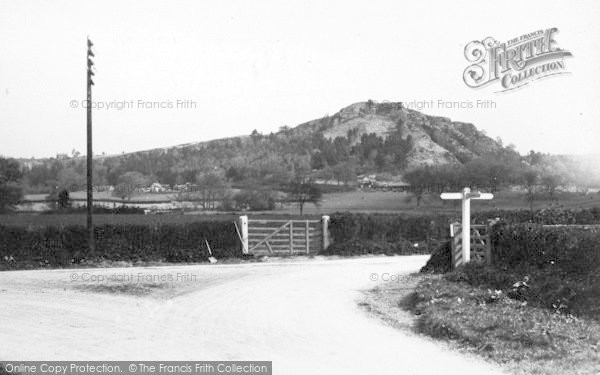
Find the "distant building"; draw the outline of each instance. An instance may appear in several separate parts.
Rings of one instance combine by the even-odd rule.
[[[165,192],[168,190],[166,187],[157,182],[154,182],[150,187],[150,192],[158,193]]]

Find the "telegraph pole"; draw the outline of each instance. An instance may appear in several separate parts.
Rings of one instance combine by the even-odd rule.
[[[87,225],[89,240],[89,246],[90,254],[95,254],[95,245],[93,221],[92,217],[93,213],[93,176],[92,172],[93,164],[92,137],[92,87],[94,83],[92,79],[94,75],[92,68],[94,64],[91,58],[95,56],[91,49],[93,45],[88,36],[87,41],[87,123]]]

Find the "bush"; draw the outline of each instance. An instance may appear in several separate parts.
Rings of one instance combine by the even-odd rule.
[[[433,251],[431,256],[426,265],[421,268],[420,272],[425,273],[444,273],[449,272],[452,268],[452,257],[451,246],[450,241],[444,241]]]
[[[261,191],[248,190],[237,193],[233,198],[233,200],[237,209],[244,210],[260,211],[271,210],[275,209],[275,201],[271,193],[266,191]]]
[[[513,299],[560,312],[586,316],[600,320],[600,277],[595,273],[590,277],[583,279],[574,278],[562,275],[549,268],[545,269],[534,267],[504,268],[496,266],[486,266],[474,263],[470,263],[454,270],[444,276],[445,280],[453,282],[463,282],[475,287],[495,291],[501,291],[501,295],[509,297]]]
[[[507,290],[513,286],[520,278],[511,273],[501,272],[496,268],[476,263],[468,263],[445,275],[444,279],[455,282],[466,282],[475,286],[482,286],[496,290]]]

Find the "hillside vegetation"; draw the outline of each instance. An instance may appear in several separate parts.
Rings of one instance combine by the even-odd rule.
[[[197,181],[199,174],[216,174],[235,184],[269,186],[276,186],[300,175],[350,182],[355,180],[357,174],[370,173],[386,173],[392,176],[401,174],[406,170],[427,165],[462,164],[478,158],[516,163],[520,158],[517,153],[486,136],[472,124],[453,122],[446,118],[430,116],[406,108],[400,103],[378,103],[367,101],[348,106],[335,114],[304,123],[293,128],[283,127],[276,133],[264,134],[255,131],[250,135],[105,157],[96,157],[94,171],[96,185],[118,185],[120,177],[127,173],[136,172],[148,177],[144,182],[155,181],[171,185]],[[24,176],[28,186],[42,191],[49,185],[81,186],[84,182],[85,170],[84,157],[74,157],[66,159],[20,160],[29,167]]]

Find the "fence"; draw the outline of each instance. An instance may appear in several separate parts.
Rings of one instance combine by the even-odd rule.
[[[490,264],[492,263],[492,253],[490,235],[490,226],[486,225],[470,225],[470,257],[472,261],[483,262]],[[452,264],[454,268],[464,264],[462,244],[462,226],[458,223],[452,223],[450,226],[450,231],[452,255]]]

